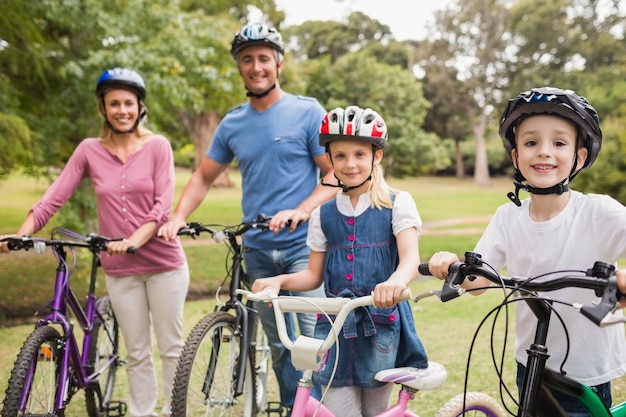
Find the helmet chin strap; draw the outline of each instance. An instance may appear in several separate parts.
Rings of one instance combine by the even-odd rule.
[[[372,158],[372,163],[371,170],[369,175],[363,182],[358,185],[349,187],[343,184],[336,174],[333,175],[337,180],[338,184],[330,184],[324,183],[323,179],[322,177],[321,184],[324,186],[334,187],[343,189],[341,190],[345,193],[358,188],[362,186],[372,179],[372,172],[374,168],[374,154]],[[331,158],[331,164],[332,162],[332,156]]]
[[[522,183],[526,180],[517,167],[515,171],[513,184],[515,185],[515,191],[507,193],[507,197],[518,207],[522,206],[519,197],[519,191],[524,190],[532,194],[541,195],[546,195],[553,194],[560,195],[568,191],[569,191],[569,185],[577,174],[576,169],[577,166],[576,161],[576,154],[575,152],[574,163],[570,175],[559,183],[550,187],[544,188],[540,188]]]
[[[334,187],[338,188],[342,188],[342,192],[346,193],[354,189],[356,189],[362,186],[366,183],[372,179],[371,173],[367,179],[362,182],[361,184],[354,186],[349,187],[343,184],[342,183],[340,179],[335,175],[336,180],[337,178],[338,184],[328,184],[323,181],[323,178],[320,183],[324,186]]]
[[[551,187],[543,188],[534,187],[523,183],[525,180],[519,171],[516,170],[514,182],[515,188],[515,192],[509,192],[507,196],[515,205],[519,207],[521,206],[521,202],[519,198],[519,191],[524,190],[532,194],[543,195],[555,194],[560,195],[569,190],[569,184],[565,183],[571,179],[568,177],[561,182]]]
[[[264,97],[268,95],[272,90],[276,88],[276,83],[274,83],[271,87],[262,93],[256,94],[258,93],[254,93],[248,89],[248,87],[245,89],[249,91],[246,94],[247,97],[253,97],[259,99]]]

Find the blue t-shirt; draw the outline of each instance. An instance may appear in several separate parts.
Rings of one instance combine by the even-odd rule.
[[[319,180],[319,170],[313,158],[323,154],[326,150],[318,142],[319,130],[325,111],[316,99],[285,93],[281,99],[264,112],[257,112],[248,102],[231,110],[224,118],[218,126],[211,146],[207,153],[208,157],[221,164],[229,164],[236,158],[242,177],[242,208],[244,221],[252,220],[260,213],[273,215],[282,210],[295,208],[312,193]],[[285,228],[276,236],[269,231],[253,230],[246,232],[245,239],[246,245],[255,248],[285,248],[306,239],[307,224],[299,226],[292,234]]]

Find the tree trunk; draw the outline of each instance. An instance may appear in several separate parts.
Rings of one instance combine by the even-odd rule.
[[[463,159],[461,150],[460,145],[460,141],[455,141],[455,157],[456,177],[459,178],[463,178],[465,175]]]
[[[475,122],[472,127],[474,132],[475,138],[476,149],[474,173],[474,181],[477,185],[485,187],[491,186],[485,138],[486,122],[487,118],[482,111],[477,123]],[[477,120],[473,118],[469,120]]]
[[[220,121],[220,117],[214,110],[209,113],[200,113],[192,114],[181,112],[180,116],[187,131],[194,142],[195,148],[195,154],[194,163],[192,169],[194,170],[198,167],[205,156],[212,142],[215,132]],[[228,176],[228,170],[226,170],[213,182],[213,187],[222,188],[230,188],[235,186]]]

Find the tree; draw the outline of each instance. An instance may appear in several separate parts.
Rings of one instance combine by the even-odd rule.
[[[408,69],[395,65],[390,65],[373,61],[371,55],[364,50],[347,54],[339,58],[335,64],[330,66],[320,66],[320,72],[310,77],[307,93],[318,98],[328,109],[356,104],[363,108],[369,107],[380,112],[388,125],[389,137],[389,144],[385,152],[384,163],[387,175],[402,176],[414,176],[431,172],[435,169],[445,167],[449,162],[446,151],[436,135],[424,132],[421,128],[429,104],[424,97],[421,84]]]
[[[447,74],[461,82],[463,98],[455,103],[462,109],[474,136],[476,154],[474,172],[474,183],[483,186],[491,185],[487,158],[486,135],[488,124],[491,120],[493,110],[499,105],[502,95],[501,89],[507,85],[508,40],[507,25],[509,18],[509,12],[504,1],[494,0],[466,0],[456,2],[448,8],[436,13],[435,25],[430,32],[429,39],[437,47],[439,58],[433,61],[427,56],[418,60],[419,66],[431,73],[438,70],[442,75]],[[456,81],[450,79],[447,83],[454,85]],[[449,67],[454,67],[457,71],[448,71]]]

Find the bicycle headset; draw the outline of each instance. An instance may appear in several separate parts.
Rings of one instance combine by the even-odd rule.
[[[277,69],[284,53],[284,48],[281,34],[273,27],[263,24],[250,24],[245,26],[237,32],[231,44],[231,54],[236,61],[238,55],[244,48],[252,46],[268,46],[277,51]],[[258,94],[249,91],[245,94],[249,97],[254,97],[258,99],[266,96],[272,90],[277,86],[276,82],[267,90]]]
[[[146,116],[147,111],[143,103],[146,97],[146,89],[144,81],[138,73],[131,69],[118,67],[104,71],[97,81],[95,93],[101,102],[102,110],[106,125],[116,134],[125,133],[133,133],[137,128],[142,119]],[[109,121],[106,112],[104,97],[105,92],[115,88],[120,88],[132,91],[138,96],[139,115],[132,128],[126,132],[122,132],[114,128]]]
[[[350,187],[345,186],[335,174],[338,183],[337,185],[324,183],[322,179],[322,185],[342,188],[344,193],[360,187],[368,181],[372,180],[372,172],[374,165],[374,154],[377,149],[384,150],[388,140],[387,125],[381,116],[375,111],[369,108],[363,109],[357,106],[349,106],[344,109],[339,107],[332,110],[325,115],[319,130],[319,144],[325,148],[332,162],[332,156],[330,152],[330,143],[335,140],[353,140],[366,142],[372,144],[372,166],[368,178],[358,185]]]
[[[515,147],[515,130],[524,119],[533,115],[556,115],[571,121],[577,126],[578,134],[574,156],[574,164],[569,176],[556,185],[545,188],[534,187],[524,183],[525,179],[516,166],[514,177],[515,192],[508,192],[507,197],[518,206],[522,206],[519,197],[519,191],[522,189],[530,193],[543,195],[552,194],[559,195],[569,190],[569,185],[580,170],[576,170],[576,157],[578,149],[578,140],[582,139],[582,144],[588,151],[586,161],[581,169],[588,168],[592,165],[601,149],[602,135],[598,114],[585,97],[577,95],[574,91],[550,87],[540,87],[523,92],[509,101],[500,121],[499,133],[509,157],[513,158],[511,152]]]

